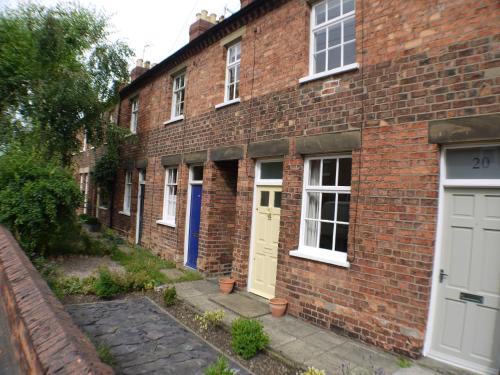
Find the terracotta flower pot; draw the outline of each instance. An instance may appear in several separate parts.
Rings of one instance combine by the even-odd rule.
[[[219,287],[221,292],[225,294],[230,294],[232,291],[234,287],[235,281],[234,279],[226,278],[222,278],[220,279],[219,280]]]
[[[286,310],[288,302],[285,299],[281,298],[273,298],[269,301],[271,313],[273,317],[279,317],[283,316]]]

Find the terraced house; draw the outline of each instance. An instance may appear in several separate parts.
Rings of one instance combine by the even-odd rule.
[[[340,331],[390,351],[417,357],[424,355],[479,372],[496,374],[500,365],[500,3],[496,0],[369,1],[365,0],[242,0],[241,10],[224,20],[202,13],[190,29],[190,43],[155,66],[144,66],[140,61],[132,73],[132,81],[122,89],[117,122],[135,134],[122,147],[123,166],[110,209],[101,209],[100,215],[111,215],[110,225],[134,242],[139,243],[164,257],[211,276],[232,275],[238,287],[266,298],[278,296],[289,300],[288,313],[328,329]],[[79,169],[91,172],[92,149],[79,156]],[[93,212],[96,200],[89,196],[87,209]]]

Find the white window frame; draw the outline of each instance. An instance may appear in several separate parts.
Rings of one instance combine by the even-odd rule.
[[[139,99],[140,98],[136,97],[132,99],[131,100],[131,111],[130,128],[130,132],[133,134],[137,134],[138,123],[139,105]]]
[[[80,190],[84,195],[83,213],[88,215],[88,191],[89,187],[88,182],[88,173],[81,173],[80,176]]]
[[[350,64],[344,65],[344,45],[348,43],[344,43],[344,30],[343,23],[348,20],[353,19],[356,21],[355,17],[356,9],[356,1],[354,1],[354,10],[342,15],[343,7],[343,0],[340,0],[340,11],[341,15],[335,18],[328,20],[318,25],[315,25],[316,16],[316,12],[319,6],[326,4],[328,0],[324,0],[313,4],[310,14],[310,46],[309,51],[309,75],[300,79],[299,82],[303,83],[318,79],[332,75],[358,69],[359,65],[356,61]],[[326,70],[321,72],[315,72],[315,33],[321,30],[327,29],[337,23],[342,23],[341,32],[341,43],[336,46],[341,46],[341,65],[336,68],[328,70],[328,31],[326,34],[326,49],[325,66]],[[356,43],[356,35],[353,42]],[[352,41],[347,42],[352,44]]]
[[[185,71],[173,76],[172,93],[172,98],[171,117],[170,122],[184,119],[185,99],[186,75]],[[183,85],[181,86],[176,84],[182,77]],[[179,100],[179,95],[182,95],[182,100]],[[182,104],[182,111],[180,111],[180,107]]]
[[[232,44],[227,48],[226,65],[225,91],[224,98],[224,103],[230,103],[239,101],[240,95],[240,79],[236,77],[236,73],[234,83],[230,83],[229,80],[230,75],[229,73],[231,69],[239,70],[241,76],[241,52],[242,54],[241,45],[241,41],[237,41],[236,43]],[[235,61],[230,63],[230,56],[233,49],[239,50],[239,59],[237,52],[235,55]],[[231,85],[235,87],[234,93],[234,97],[231,98],[229,94]],[[236,87],[238,90],[238,96],[236,96]]]
[[[125,174],[125,185],[124,194],[123,209],[120,213],[130,216],[131,210],[132,187],[132,171],[126,171]]]
[[[322,160],[337,159],[336,178],[338,182],[339,172],[339,160],[347,158],[352,160],[352,155],[336,155],[309,157],[305,159],[304,166],[302,201],[300,228],[300,232],[299,249],[290,251],[289,255],[336,265],[347,268],[351,266],[347,259],[348,253],[339,251],[322,249],[318,247],[305,246],[305,234],[306,227],[305,223],[307,206],[307,192],[313,192],[328,193],[351,194],[351,186],[313,186],[309,185],[310,167],[310,162],[314,160]],[[335,211],[333,223],[337,223],[350,225],[349,222],[338,222],[336,215],[338,204],[338,199],[335,204]],[[322,175],[323,163],[321,163],[320,172],[320,179]],[[336,239],[335,231],[336,227],[334,227],[334,234],[333,243]],[[319,211],[321,214],[321,203],[319,203]],[[318,232],[318,242],[320,236]],[[323,220],[318,219],[319,223]],[[321,226],[319,224],[319,231]]]
[[[158,224],[174,227],[176,226],[176,216],[178,184],[179,172],[177,167],[168,167],[165,171],[164,197],[163,206],[163,210],[162,219],[157,221]],[[174,214],[172,215],[168,215],[170,205],[172,205]],[[173,176],[175,172],[175,180],[172,178],[170,178],[172,173]]]

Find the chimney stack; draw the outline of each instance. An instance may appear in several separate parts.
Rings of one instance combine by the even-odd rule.
[[[147,60],[145,64],[142,59],[137,59],[136,63],[136,67],[133,68],[130,74],[131,81],[133,81],[148,70],[149,70],[150,66],[150,62],[148,61]]]
[[[217,20],[217,15],[212,13],[213,14],[208,15],[208,11],[202,10],[201,12],[196,14],[197,20],[190,26],[189,33],[190,38],[188,39],[191,41],[195,39],[220,21]]]

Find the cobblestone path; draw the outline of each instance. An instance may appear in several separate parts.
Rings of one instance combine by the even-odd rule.
[[[154,303],[146,298],[139,298],[126,300],[66,306],[75,323],[87,333],[93,342],[102,343],[108,346],[117,363],[114,367],[117,374],[131,375],[142,374],[169,374],[176,375],[203,374],[205,368],[217,359],[220,354],[208,344],[179,324]],[[238,370],[238,374],[249,374],[236,364],[230,361],[232,368]]]

